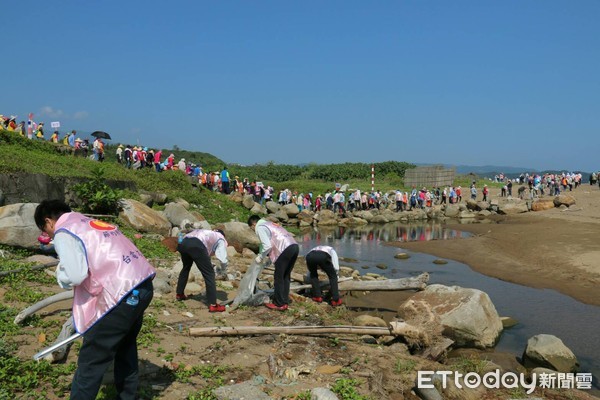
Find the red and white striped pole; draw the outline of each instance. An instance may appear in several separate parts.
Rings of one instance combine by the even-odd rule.
[[[371,191],[374,192],[374,181],[375,173],[374,164],[372,164],[371,169]]]

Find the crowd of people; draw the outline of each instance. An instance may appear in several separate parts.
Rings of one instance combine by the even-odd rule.
[[[38,123],[32,122],[28,125],[23,121],[16,123],[16,116],[5,117],[0,114],[0,128],[27,138],[31,140],[35,140],[48,141],[55,144],[59,144],[70,150],[72,155],[87,157],[100,162],[104,161],[104,152],[105,144],[101,138],[94,138],[91,145],[89,139],[82,139],[77,136],[77,130],[72,130],[63,135],[58,130],[54,130],[46,140],[45,123],[43,122]],[[92,154],[89,154],[91,149]]]
[[[105,371],[114,363],[114,378],[118,398],[136,398],[139,376],[138,357],[136,340],[142,326],[144,313],[153,298],[153,281],[156,271],[136,246],[115,226],[72,211],[62,200],[44,200],[37,206],[33,219],[47,241],[54,240],[54,248],[60,259],[56,275],[60,288],[73,290],[74,296],[72,311],[74,328],[83,339],[71,388],[71,399],[94,399],[99,391]],[[169,249],[180,253],[183,266],[177,282],[176,300],[183,301],[190,299],[184,293],[192,265],[196,264],[205,279],[209,313],[225,312],[227,307],[218,303],[215,277],[225,275],[228,263],[227,244],[223,231],[197,229],[162,241]],[[262,242],[254,263],[261,269],[273,262],[274,267],[274,293],[271,301],[263,304],[271,310],[286,311],[290,303],[290,278],[299,253],[299,246],[292,234],[278,225],[254,215],[248,219],[248,225]],[[312,290],[312,300],[318,303],[324,302],[317,270],[322,269],[330,280],[329,303],[333,308],[342,305],[337,284],[339,268],[338,258],[334,249],[328,246],[318,246],[308,252],[306,258]],[[209,258],[214,255],[219,259],[221,265],[216,272]]]

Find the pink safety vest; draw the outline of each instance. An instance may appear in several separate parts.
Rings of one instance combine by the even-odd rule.
[[[155,270],[133,243],[120,232],[117,227],[101,221],[89,218],[79,213],[71,212],[62,215],[56,223],[56,232],[64,231],[78,238],[82,242],[86,256],[88,267],[88,277],[79,285],[74,287],[73,313],[75,328],[78,333],[84,333],[128,295],[134,288],[147,279],[155,275]]]
[[[328,253],[332,258],[335,251],[332,247],[328,246],[317,246],[310,250],[309,253],[315,251],[320,251]]]
[[[293,237],[293,235],[283,228],[269,221],[260,220],[257,224],[257,227],[264,226],[269,230],[270,234],[271,245],[272,247],[269,256],[273,263],[274,263],[284,250],[289,246],[297,243]]]
[[[209,230],[198,229],[188,233],[183,238],[197,238],[203,243],[207,250],[210,256],[214,255],[219,241],[223,241],[226,248],[228,246],[227,242],[223,236],[218,232],[213,231]]]

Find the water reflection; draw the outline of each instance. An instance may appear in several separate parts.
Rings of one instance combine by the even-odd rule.
[[[387,242],[394,241],[402,242],[421,241],[444,240],[470,237],[470,233],[452,229],[446,228],[444,224],[439,222],[430,222],[408,223],[396,222],[398,223],[376,224],[372,224],[355,227],[320,227],[309,230],[300,235],[300,241],[307,241],[311,240],[324,241],[339,240],[343,242],[352,242],[383,241]]]
[[[537,289],[506,282],[480,274],[464,264],[450,260],[446,265],[433,265],[434,256],[406,251],[411,255],[407,261],[393,258],[402,249],[383,245],[387,241],[432,240],[468,237],[465,233],[445,228],[443,224],[435,223],[409,224],[390,223],[383,225],[370,225],[357,228],[321,228],[308,231],[299,237],[304,253],[315,246],[325,244],[334,247],[340,257],[354,259],[354,262],[347,262],[342,265],[358,269],[363,274],[370,272],[381,274],[389,278],[401,278],[426,272],[430,274],[430,284],[454,285],[480,289],[488,294],[500,315],[511,316],[519,321],[519,325],[503,332],[496,349],[520,355],[525,348],[528,338],[541,333],[553,334],[560,338],[578,357],[582,372],[592,372],[594,388],[599,388],[600,366],[600,347],[598,343],[598,332],[600,328],[600,307],[583,304],[569,297],[552,290]],[[374,307],[385,308],[390,304],[366,303]],[[379,269],[377,265],[387,265],[387,270]]]

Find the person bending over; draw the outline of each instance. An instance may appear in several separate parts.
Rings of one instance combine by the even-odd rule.
[[[263,219],[256,215],[252,215],[248,220],[249,227],[255,231],[259,238],[261,243],[259,253],[256,258],[255,262],[262,265],[266,264],[269,259],[273,262],[275,267],[274,280],[274,294],[272,303],[265,303],[265,306],[272,310],[284,311],[288,309],[289,305],[289,297],[291,273],[299,253],[299,246],[290,233],[282,227],[271,222]]]
[[[226,276],[226,272],[228,261],[226,249],[227,245],[223,232],[219,230],[214,230],[196,229],[179,238],[173,237],[163,240],[163,243],[173,252],[177,251],[180,253],[183,266],[178,278],[176,293],[176,300],[186,300],[187,296],[184,293],[188,280],[192,264],[195,263],[204,278],[206,289],[206,295],[209,306],[209,312],[222,312],[226,309],[224,305],[217,304],[215,273],[210,257],[214,254],[220,262],[219,276]]]
[[[310,276],[310,282],[312,286],[312,300],[318,303],[323,301],[318,275],[318,268],[321,268],[327,275],[329,279],[331,299],[330,304],[334,307],[340,306],[342,302],[339,295],[338,284],[338,277],[339,265],[337,253],[331,246],[317,246],[308,252],[305,258]]]
[[[74,289],[73,314],[75,331],[83,335],[83,343],[79,352],[78,365],[73,378],[71,389],[71,400],[95,399],[100,388],[105,371],[114,361],[114,379],[119,399],[136,399],[139,378],[136,340],[143,323],[143,315],[153,296],[153,281],[155,270],[133,243],[120,232],[117,227],[102,221],[93,219],[72,211],[67,204],[58,200],[44,200],[36,208],[34,218],[36,225],[54,240],[55,249],[60,259],[56,272],[58,283],[63,289]]]

